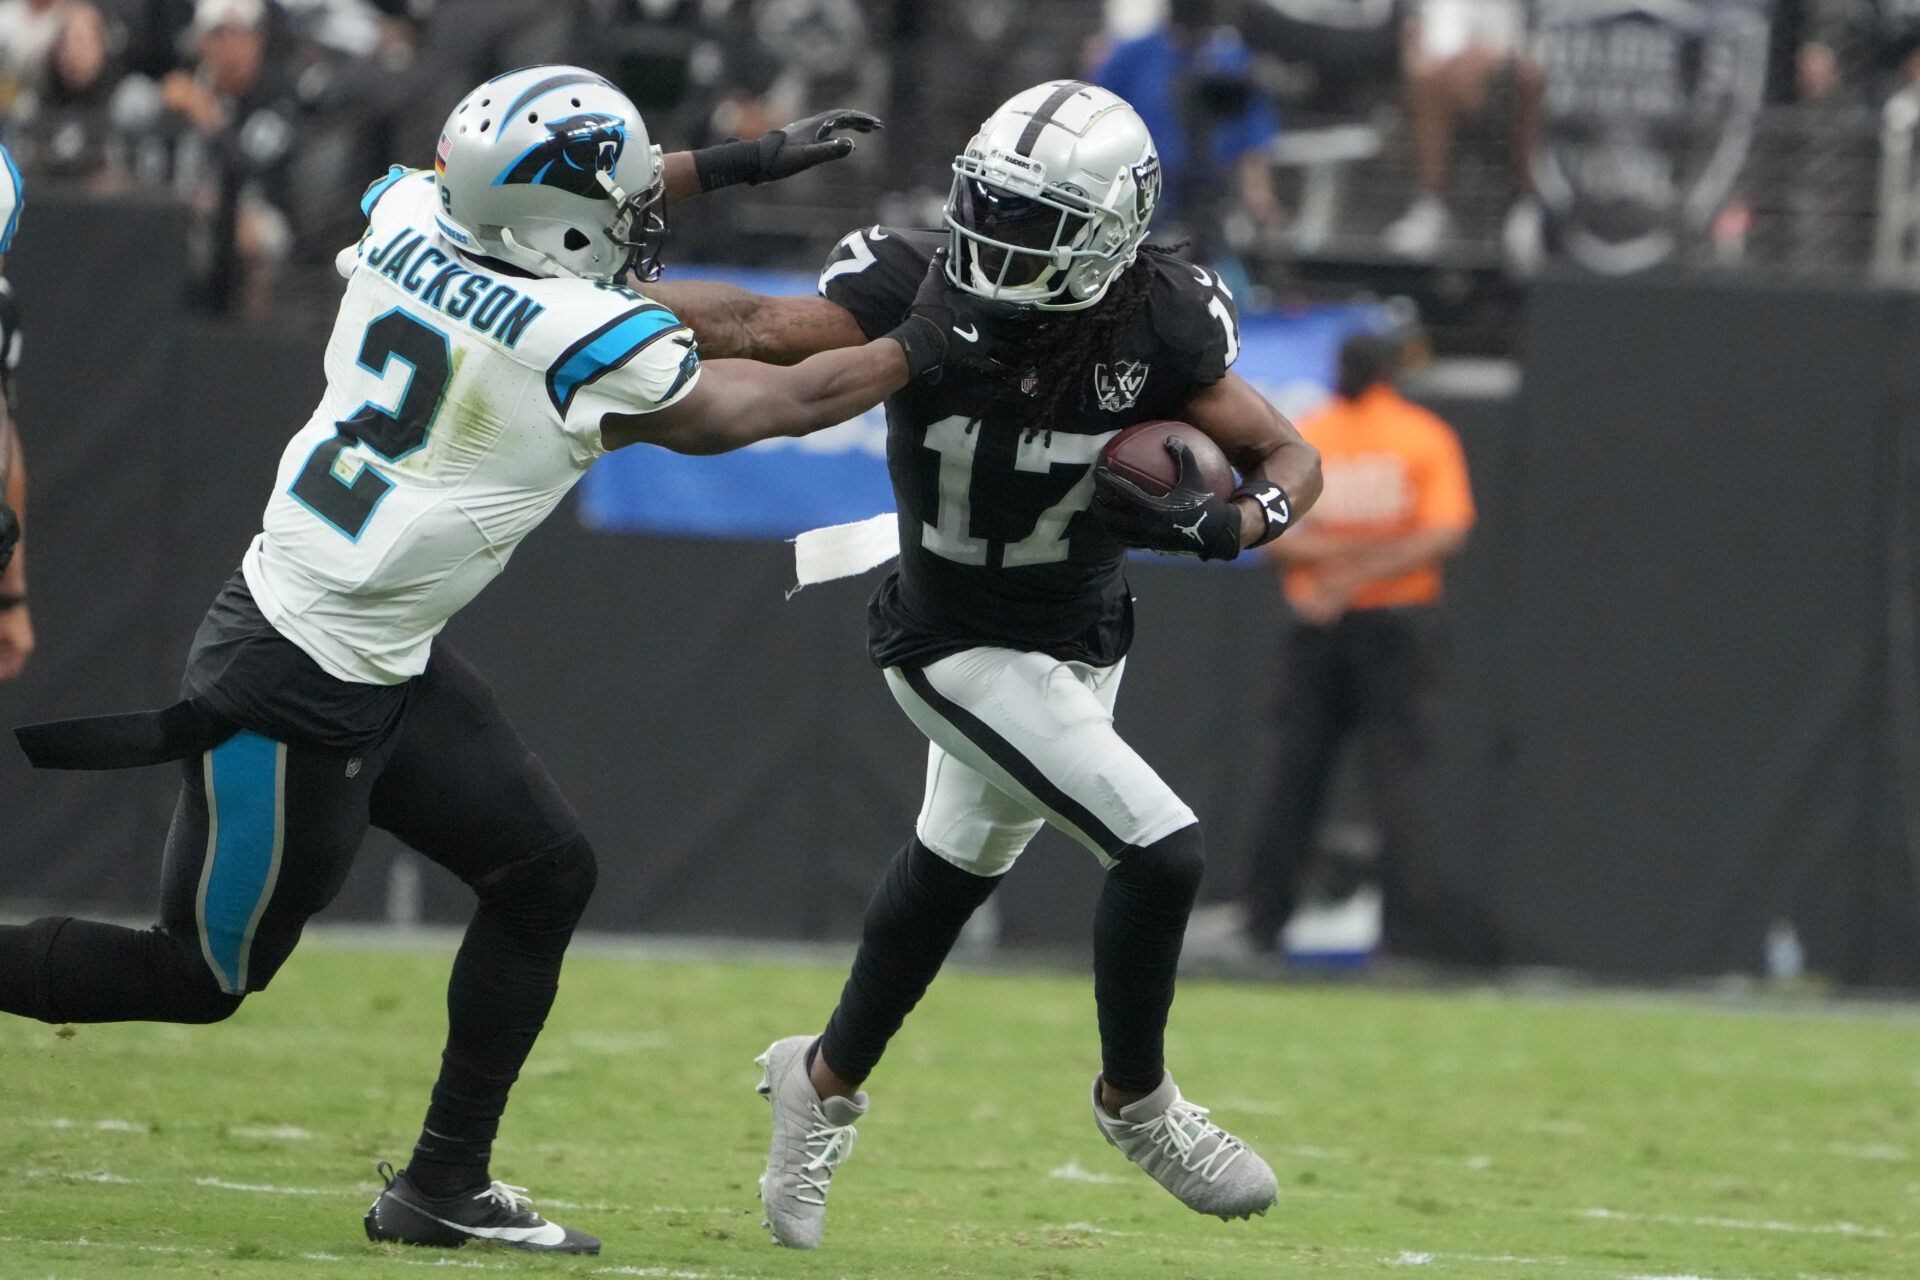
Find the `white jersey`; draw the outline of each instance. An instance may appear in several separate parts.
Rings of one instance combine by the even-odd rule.
[[[338,260],[349,283],[325,355],[328,390],[312,417],[286,448],[260,534],[244,558],[245,579],[267,621],[337,679],[393,685],[424,672],[432,639],[505,565],[520,541],[547,516],[604,450],[600,424],[606,413],[643,413],[675,403],[696,384],[700,364],[692,333],[666,308],[626,289],[574,279],[525,278],[466,255],[437,228],[434,174],[396,169],[367,193],[368,232]]]

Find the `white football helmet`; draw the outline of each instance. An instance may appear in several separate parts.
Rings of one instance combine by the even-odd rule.
[[[632,269],[644,280],[656,279],[666,229],[662,157],[631,100],[601,76],[578,67],[550,65],[524,68],[493,78],[472,91],[450,114],[438,144],[436,165],[441,231],[459,245],[542,275],[615,281]]]
[[[1049,310],[1077,310],[1097,303],[1118,274],[1134,262],[1160,193],[1162,169],[1146,124],[1126,101],[1106,90],[1077,81],[1060,79],[1015,94],[989,117],[953,163],[954,179],[943,219],[952,234],[947,276],[954,285],[985,299]]]

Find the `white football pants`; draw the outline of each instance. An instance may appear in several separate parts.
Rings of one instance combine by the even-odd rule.
[[[1050,822],[1109,866],[1129,849],[1148,845],[1198,821],[1194,813],[1113,728],[1113,707],[1125,662],[1102,668],[1030,651],[983,647],[963,651],[922,668],[892,667],[884,673],[897,701],[930,741],[925,797],[917,825],[918,839],[938,855],[971,874],[996,877],[1009,869],[1044,823]]]

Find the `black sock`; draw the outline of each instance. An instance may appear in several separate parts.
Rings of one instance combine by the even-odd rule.
[[[894,857],[867,908],[860,947],[839,1003],[815,1049],[825,1053],[830,1069],[850,1083],[859,1084],[873,1071],[891,1038],[933,980],[970,916],[992,893],[1000,879],[973,875],[939,857],[915,838]]]
[[[1097,905],[1095,921],[1095,992],[1102,1046],[1103,1074],[1107,1083],[1123,1091],[1146,1093],[1158,1088],[1164,1074],[1164,1033],[1186,927],[1204,868],[1200,828],[1193,824],[1151,845],[1127,852],[1111,867]]]
[[[595,866],[591,848],[583,838],[528,865],[527,871],[489,888],[464,937],[452,971],[448,992],[449,1035],[423,1129],[408,1165],[409,1176],[425,1195],[440,1197],[482,1189],[488,1184],[491,1149],[510,1092],[551,1008],[566,947],[594,886]]]
[[[81,919],[49,916],[23,926],[0,926],[0,1011],[53,1023],[139,1021],[210,1023],[226,1018],[238,1008],[243,997],[222,992],[193,940],[180,939],[158,929],[138,930]]]
[[[443,1199],[484,1190],[490,1183],[491,1140],[476,1142],[446,1137],[424,1129],[406,1168],[409,1178],[422,1193],[430,1198]]]

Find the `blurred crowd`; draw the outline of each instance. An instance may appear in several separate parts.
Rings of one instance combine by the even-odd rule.
[[[992,103],[1025,83],[1079,73],[1130,98],[1149,122],[1168,168],[1164,225],[1212,261],[1266,261],[1359,236],[1384,258],[1437,260],[1463,244],[1462,205],[1496,209],[1507,262],[1530,270],[1554,236],[1601,269],[1632,269],[1672,249],[1677,218],[1702,236],[1737,234],[1746,146],[1760,112],[1783,108],[1848,122],[1869,153],[1879,103],[1920,80],[1920,0],[1104,0],[985,0],[945,7],[905,0],[0,0],[0,134],[31,181],[53,177],[100,193],[169,191],[192,211],[192,255],[205,306],[258,312],[290,263],[321,263],[356,232],[354,194],[391,161],[425,163],[444,108],[467,86],[505,68],[546,60],[583,61],[620,82],[672,146],[756,134],[808,109],[839,102],[874,107],[901,123],[882,141],[884,168],[857,171],[862,201],[923,217],[944,190],[944,160]],[[1358,212],[1341,176],[1385,157],[1393,178],[1368,192],[1384,213]]]
[[[1491,241],[1509,269],[1526,275],[1552,253],[1599,271],[1630,271],[1682,256],[1736,258],[1757,208],[1791,204],[1829,215],[1804,257],[1863,252],[1881,105],[1899,91],[1920,92],[1920,4],[1910,0],[1106,0],[1104,30],[1085,66],[1089,76],[1142,104],[1186,195],[1194,239],[1236,251],[1315,251],[1333,237],[1395,261],[1457,260],[1473,234],[1460,210],[1497,210]],[[1375,183],[1357,199],[1343,175],[1370,171]]]
[[[869,34],[859,0],[225,0],[0,0],[0,135],[30,179],[65,180],[97,193],[170,191],[192,211],[194,269],[209,308],[260,311],[289,261],[323,262],[358,234],[356,196],[392,162],[425,165],[449,103],[472,84],[511,67],[551,61],[587,61],[629,87],[650,120],[681,146],[778,127],[799,104],[860,95]]]

